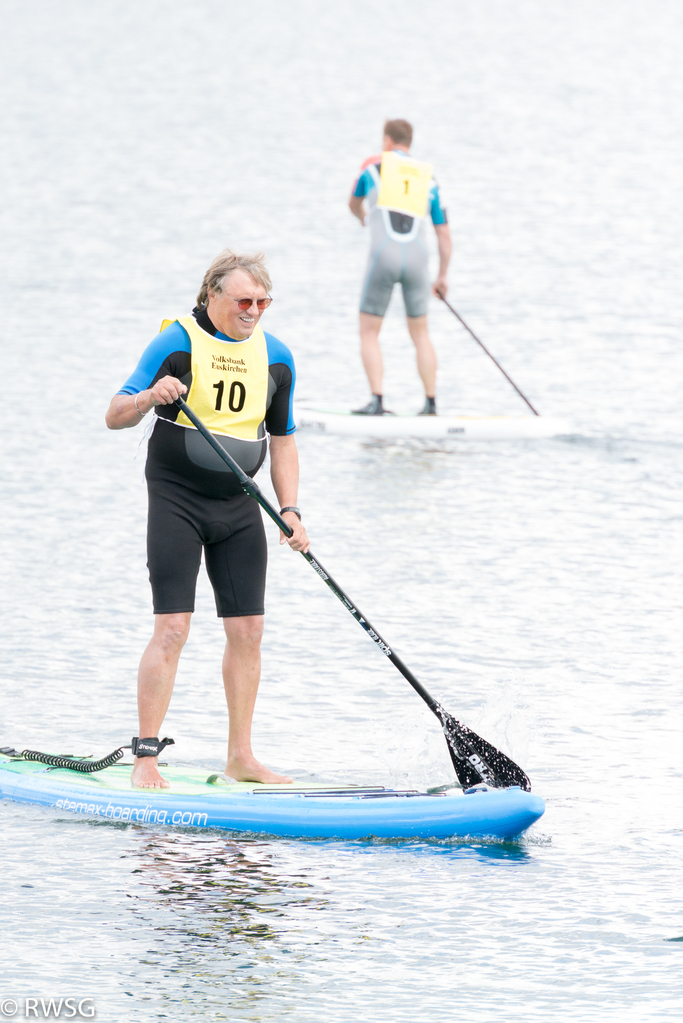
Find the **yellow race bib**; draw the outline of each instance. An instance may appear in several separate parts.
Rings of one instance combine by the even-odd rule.
[[[265,418],[268,384],[268,359],[266,339],[261,328],[256,326],[250,338],[240,342],[222,342],[200,328],[192,315],[178,321],[190,336],[192,381],[186,401],[212,433],[248,440],[258,440],[259,429]],[[185,426],[192,425],[181,410],[176,422]]]
[[[377,206],[403,213],[414,217],[425,218],[427,211],[427,205],[433,169],[433,165],[406,158],[403,154],[397,151],[387,151],[382,154],[379,191]]]

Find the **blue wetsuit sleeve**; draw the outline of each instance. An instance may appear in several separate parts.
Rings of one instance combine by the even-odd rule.
[[[296,429],[293,414],[293,404],[296,374],[292,353],[286,345],[271,334],[264,332],[266,340],[269,365],[269,373],[275,386],[275,390],[269,403],[265,418],[266,428],[271,435],[280,436],[293,434]]]
[[[147,389],[151,384],[165,360],[175,352],[183,352],[190,353],[191,347],[189,336],[180,324],[176,321],[158,334],[145,350],[135,370],[117,393],[133,395]]]
[[[441,200],[437,183],[433,181],[430,191],[429,201],[431,218],[434,225],[439,225],[448,223],[446,210],[441,204]]]
[[[360,175],[355,185],[353,192],[353,196],[362,198],[367,195],[373,186],[373,182],[369,173],[366,168]]]

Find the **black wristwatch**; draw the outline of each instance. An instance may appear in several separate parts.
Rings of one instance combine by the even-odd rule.
[[[293,512],[298,518],[301,522],[302,518],[301,513],[299,508],[294,506],[287,506],[279,510],[281,515],[287,512]]]

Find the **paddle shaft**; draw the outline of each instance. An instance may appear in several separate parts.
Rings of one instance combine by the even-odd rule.
[[[310,552],[300,552],[311,566],[384,654],[394,665],[440,720],[437,702],[427,691],[404,663],[394,652],[333,578]],[[257,501],[264,510],[288,538],[293,534],[293,530],[263,494],[258,486],[214,437],[183,399],[179,397],[175,403],[237,477],[244,491]]]
[[[452,762],[459,781],[465,787],[482,782],[498,787],[520,786],[527,791],[531,785],[525,773],[508,757],[449,715],[428,692],[349,598],[343,590],[310,552],[301,552],[311,566],[374,642],[400,672],[439,720],[443,728]],[[293,536],[293,530],[262,493],[257,485],[242,469],[183,400],[180,396],[175,403],[237,477],[244,492],[256,500],[287,537]]]
[[[440,292],[436,292],[445,304],[494,363],[531,410],[536,417],[540,415],[531,403],[521,391],[496,359],[471,329],[455,309]]]

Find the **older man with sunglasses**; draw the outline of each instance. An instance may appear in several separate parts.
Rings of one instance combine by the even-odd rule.
[[[229,735],[226,774],[238,780],[284,783],[292,780],[276,774],[257,761],[251,750],[251,724],[259,682],[267,552],[259,505],[240,489],[237,479],[174,403],[182,395],[248,475],[254,477],[264,460],[270,434],[271,477],[282,514],[294,532],[286,542],[296,551],[307,551],[309,544],[297,505],[298,461],[291,407],[296,373],[289,348],[258,325],[270,302],[271,284],[262,254],[241,256],[226,249],[214,260],[206,274],[192,315],[163,323],[161,331],[144,352],[136,370],[112,400],[105,420],[110,429],[134,428],[154,408],[155,420],[149,443],[146,470],[149,497],[148,562],[155,614],[154,634],[143,655],[138,676],[139,735],[131,783],[137,787],[168,788],[158,769],[159,733],[169,704],[180,654],[188,636],[202,551],[226,635],[223,677],[229,716]]]

